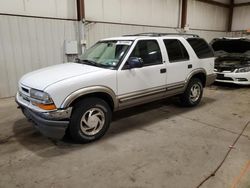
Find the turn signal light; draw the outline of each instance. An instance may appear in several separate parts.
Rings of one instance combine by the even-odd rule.
[[[55,110],[56,108],[57,107],[53,104],[47,104],[33,103],[35,105],[44,110]]]

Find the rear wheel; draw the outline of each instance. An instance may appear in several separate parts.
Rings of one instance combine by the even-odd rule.
[[[203,87],[201,82],[200,79],[196,78],[192,78],[189,83],[185,91],[180,97],[181,104],[184,106],[186,106],[190,107],[195,106],[199,104],[202,97],[203,91]]]
[[[70,126],[69,127],[69,131],[71,136],[75,141],[84,143],[93,141],[98,139],[102,137],[106,132],[108,130],[111,119],[111,114],[112,114],[111,110],[109,106],[104,100],[97,98],[87,98],[75,104],[74,109],[71,118]]]

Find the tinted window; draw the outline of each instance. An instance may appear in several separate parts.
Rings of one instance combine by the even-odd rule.
[[[166,47],[170,63],[171,62],[175,62],[187,60],[189,59],[189,56],[185,48],[181,42],[179,40],[175,39],[166,39],[168,40],[164,40],[165,47]]]
[[[162,62],[162,58],[160,49],[157,41],[155,40],[141,40],[143,41],[138,41],[138,42],[135,47],[133,51],[130,56],[131,57],[137,57],[142,58],[144,65],[145,66],[157,64],[161,64]]]
[[[200,58],[207,58],[212,57],[214,56],[213,52],[210,47],[204,39],[194,38],[191,38],[187,39],[187,40],[195,52],[199,59]]]

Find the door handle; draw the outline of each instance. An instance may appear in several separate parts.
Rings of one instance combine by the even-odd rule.
[[[164,69],[160,69],[160,73],[163,74],[161,73],[166,73],[166,68],[162,68]]]
[[[192,68],[192,64],[189,64],[188,67],[188,69]]]

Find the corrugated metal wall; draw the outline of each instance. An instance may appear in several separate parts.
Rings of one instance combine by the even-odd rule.
[[[112,22],[121,23],[138,24],[160,26],[177,27],[179,19],[179,0],[85,0],[85,16],[87,20],[97,21]]]
[[[86,34],[87,46],[88,47],[92,45],[97,41],[103,38],[105,38],[124,35],[127,34],[132,34],[146,32],[165,32],[176,33],[180,30],[179,29],[169,28],[149,27],[145,26],[137,26],[117,24],[101,23],[91,23],[85,27]],[[194,30],[190,30],[186,33],[192,33],[197,34],[202,37],[205,38],[209,43],[213,38],[218,37],[222,37],[228,34],[225,32],[220,32],[212,31],[214,32],[208,31]]]
[[[17,83],[20,77],[24,74],[33,70],[43,67],[60,63],[66,60],[64,53],[64,39],[72,40],[76,40],[77,34],[77,26],[78,22],[61,20],[46,19],[9,16],[0,16],[0,98],[12,96],[16,93]]]
[[[190,28],[209,30],[215,30],[226,31],[227,29],[228,18],[229,10],[226,8],[217,6],[194,0],[188,0],[188,5],[187,24],[188,24]]]
[[[0,0],[0,13],[12,14],[23,15],[34,16],[51,17],[55,18],[76,19],[77,16],[76,11],[76,1],[74,0]]]
[[[235,7],[234,10],[232,26],[232,29],[233,31],[238,30],[245,30],[250,29],[250,6],[245,6],[241,7]]]
[[[120,36],[127,34],[132,34],[146,32],[176,32],[176,29],[166,28],[149,27],[143,26],[125,25],[119,24],[99,23],[93,23],[91,24],[90,24],[85,27],[87,43],[87,47],[88,47],[93,44],[97,41],[103,38],[113,37]]]
[[[85,15],[87,20],[93,21],[93,23],[88,24],[86,27],[86,31],[87,45],[88,47],[98,40],[102,38],[116,36],[120,36],[124,34],[131,34],[145,32],[178,32],[180,24],[179,22],[180,18],[180,0],[136,0],[138,1],[130,0],[85,0]],[[227,21],[228,9],[192,0],[188,0],[187,21],[188,27],[198,29],[188,31],[188,33],[194,33],[199,35],[209,41],[215,37],[221,37],[226,35],[226,32],[222,32],[227,29]],[[218,2],[228,2],[228,0],[221,0]],[[204,31],[206,30],[219,30],[217,31]],[[129,25],[123,25],[125,24],[131,24]]]

